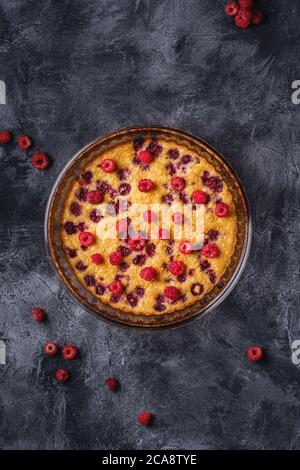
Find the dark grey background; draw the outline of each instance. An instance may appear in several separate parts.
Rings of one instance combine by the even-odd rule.
[[[7,343],[7,366],[0,365],[0,446],[5,449],[215,449],[300,448],[300,369],[291,363],[291,343],[300,337],[299,304],[299,200],[300,108],[291,102],[292,81],[300,78],[300,5],[298,0],[257,1],[269,18],[264,25],[244,31],[235,28],[232,20],[224,15],[222,0],[74,0],[32,1],[0,0],[0,49],[1,77],[7,83],[7,106],[0,105],[0,128],[10,128],[15,134],[27,133],[34,138],[35,149],[47,151],[53,159],[53,166],[44,173],[33,170],[29,158],[12,144],[0,148],[1,242],[1,299],[0,338]],[[177,330],[154,333],[127,331],[98,321],[72,302],[51,271],[44,249],[43,220],[47,198],[58,173],[76,150],[101,133],[124,126],[152,123],[175,126],[199,135],[226,155],[244,182],[253,209],[254,233],[252,252],[246,269],[238,285],[222,306],[206,317]],[[66,363],[60,358],[46,359],[41,351],[46,340],[75,343],[80,347],[81,357],[69,365],[73,379],[63,387],[53,379],[54,370]],[[243,354],[250,343],[260,343],[266,350],[266,359],[260,364],[249,364]],[[136,423],[136,413],[145,408],[156,414],[153,426],[145,429]],[[35,305],[45,306],[49,321],[40,325],[31,319],[31,308]],[[118,377],[122,385],[120,392],[111,395],[103,386],[104,379],[111,375]]]

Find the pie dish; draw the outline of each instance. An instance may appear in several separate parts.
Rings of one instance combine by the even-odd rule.
[[[50,196],[46,213],[45,230],[48,252],[57,272],[73,295],[86,307],[100,317],[130,326],[160,327],[180,324],[216,306],[226,296],[238,279],[246,260],[250,245],[251,225],[248,206],[243,188],[230,166],[218,152],[201,140],[181,131],[161,127],[125,129],[96,139],[75,155],[59,176]],[[186,236],[189,223],[190,233]]]

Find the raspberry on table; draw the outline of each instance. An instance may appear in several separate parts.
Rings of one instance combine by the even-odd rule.
[[[81,245],[86,246],[90,246],[95,242],[95,238],[93,234],[91,232],[87,232],[83,231],[84,232],[80,232],[79,236],[79,240],[81,244]]]
[[[221,217],[225,217],[229,216],[230,210],[229,211],[229,206],[225,203],[221,202],[217,202],[216,204],[215,211],[216,216]]]
[[[12,139],[12,134],[11,132],[7,130],[2,130],[4,131],[0,131],[0,144],[5,144],[9,143]]]
[[[138,423],[144,426],[148,426],[151,422],[153,418],[153,414],[151,412],[147,411],[143,411],[138,414]]]
[[[177,300],[178,299],[180,295],[180,291],[174,286],[167,286],[164,290],[164,296],[169,299],[173,301]]]
[[[171,185],[174,190],[174,191],[178,192],[182,192],[184,190],[186,183],[184,178],[180,177],[173,177],[171,180]]]
[[[169,272],[170,272],[174,275],[179,276],[185,273],[186,269],[186,264],[181,261],[176,261],[174,260],[170,262],[169,267]]]
[[[36,307],[32,308],[32,316],[34,319],[35,320],[41,322],[45,320],[46,318],[46,314],[44,310],[44,309]]]
[[[248,19],[250,22],[253,16],[253,12],[251,8],[246,8],[242,7],[244,8],[240,8],[239,12],[239,16],[243,18],[244,19]]]
[[[34,153],[32,157],[32,163],[35,168],[39,170],[44,170],[49,166],[50,162],[48,155],[44,152],[39,151],[35,153]]]
[[[239,0],[240,7],[243,8],[252,8],[253,4],[253,0]]]
[[[157,272],[155,268],[153,267],[144,267],[140,272],[140,277],[145,280],[148,281],[152,281],[156,280],[157,276]]]
[[[60,369],[56,371],[55,376],[56,380],[62,383],[66,382],[70,377],[70,374],[68,370],[66,369]]]
[[[124,288],[121,282],[116,280],[112,282],[108,285],[108,288],[114,295],[119,296],[123,293]]]
[[[110,391],[114,391],[113,392],[118,390],[120,386],[119,382],[116,378],[112,377],[110,377],[105,380],[105,383]]]
[[[57,354],[58,350],[58,345],[56,343],[52,342],[49,342],[45,344],[44,349],[45,354],[47,354],[49,356],[55,356]]]
[[[106,173],[112,173],[116,171],[117,170],[117,166],[116,162],[110,159],[106,159],[102,161],[101,165],[100,165],[102,170]]]
[[[242,29],[246,29],[250,26],[251,22],[251,20],[245,17],[243,17],[238,14],[239,15],[236,15],[234,19],[236,26]]]
[[[138,185],[138,189],[142,192],[149,192],[153,190],[156,186],[154,182],[152,180],[148,179],[143,179],[139,181]]]
[[[74,359],[77,355],[78,353],[78,349],[77,347],[70,344],[64,347],[62,351],[62,355],[65,359],[70,360]]]
[[[262,359],[263,355],[263,349],[259,346],[249,346],[247,350],[247,356],[248,360],[252,362],[256,362]]]
[[[18,147],[22,150],[27,150],[32,146],[32,142],[31,138],[27,135],[22,135],[18,137],[17,143]]]
[[[202,247],[202,255],[208,258],[215,258],[219,256],[219,250],[217,246],[215,244],[211,243],[208,243]]]
[[[239,6],[237,2],[233,1],[228,3],[225,6],[225,11],[227,15],[231,16],[235,16],[239,11]]]

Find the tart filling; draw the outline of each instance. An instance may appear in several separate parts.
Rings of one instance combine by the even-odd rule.
[[[235,247],[237,220],[234,203],[228,187],[203,154],[197,154],[180,145],[164,140],[148,139],[138,136],[132,142],[120,145],[95,157],[72,183],[64,203],[61,228],[61,237],[67,258],[78,280],[95,296],[105,303],[130,313],[150,315],[173,312],[192,304],[200,299],[218,283],[230,262]]]

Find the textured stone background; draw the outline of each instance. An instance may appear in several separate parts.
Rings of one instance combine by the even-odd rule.
[[[291,341],[300,338],[299,303],[299,200],[300,108],[291,103],[291,82],[300,78],[300,5],[298,0],[257,1],[269,15],[265,25],[245,31],[237,30],[224,14],[222,0],[53,0],[35,1],[0,0],[0,76],[8,87],[7,106],[0,106],[0,128],[11,128],[15,134],[26,132],[34,137],[36,148],[49,152],[53,159],[52,168],[42,174],[34,171],[28,158],[12,144],[0,149],[1,249],[1,300],[0,337],[7,343],[7,366],[0,365],[0,447],[6,449],[165,449],[227,449],[300,448],[300,369],[291,363]],[[51,271],[44,249],[43,220],[47,197],[58,173],[75,151],[102,132],[124,126],[153,123],[176,126],[201,136],[226,155],[244,182],[253,209],[254,237],[250,260],[239,284],[223,304],[208,316],[177,330],[160,333],[147,333],[128,331],[98,321],[72,302]],[[73,379],[65,387],[54,382],[53,373],[62,362],[58,357],[50,361],[41,354],[42,345],[48,340],[79,344],[82,357],[70,364]],[[263,363],[251,365],[244,358],[245,347],[252,342],[264,345],[268,355]],[[145,407],[157,415],[152,427],[145,429],[136,424],[136,413]],[[32,305],[46,306],[50,320],[42,326],[31,319]],[[112,374],[120,378],[123,390],[111,395],[103,386],[103,379]]]

